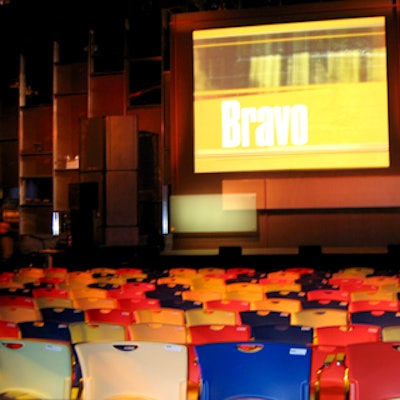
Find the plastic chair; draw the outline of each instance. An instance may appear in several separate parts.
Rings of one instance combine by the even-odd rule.
[[[290,325],[291,321],[291,316],[289,313],[285,313],[277,311],[259,310],[252,310],[240,312],[240,316],[241,324],[248,325],[252,327],[263,325]]]
[[[197,275],[197,269],[193,268],[185,267],[173,267],[168,270],[169,276],[180,277],[187,277],[192,278]]]
[[[0,306],[0,320],[4,320],[17,323],[27,321],[38,321],[42,320],[42,314],[38,309],[30,307],[16,306]]]
[[[70,296],[73,300],[77,300],[83,298],[108,298],[108,295],[107,290],[102,289],[98,288],[92,288],[87,286],[87,287],[80,288],[76,289],[71,289],[70,292]]]
[[[21,333],[18,324],[10,321],[0,320],[0,338],[21,338]]]
[[[395,312],[399,311],[399,306],[398,301],[386,300],[375,300],[365,300],[351,301],[349,304],[348,311],[351,312],[376,311],[391,311]]]
[[[364,301],[365,300],[370,301],[374,300],[376,301],[380,300],[391,301],[397,301],[397,293],[396,291],[386,290],[375,290],[371,291],[365,290],[367,291],[355,291],[350,293],[349,298],[350,302],[360,301]]]
[[[26,307],[33,308],[37,308],[37,306],[36,302],[34,298],[28,296],[16,295],[3,295],[1,296],[0,297],[0,306]]]
[[[322,308],[333,309],[348,310],[349,306],[349,303],[345,301],[331,300],[309,300],[311,301],[305,300],[307,301],[302,302],[302,309],[313,309]]]
[[[386,311],[375,310],[371,311],[355,312],[349,313],[349,322],[353,324],[362,324],[375,325],[383,328],[386,326],[396,326],[400,325],[400,313],[391,311]]]
[[[230,283],[226,285],[226,292],[234,292],[243,291],[255,293],[260,293],[258,294],[264,295],[264,289],[262,285],[258,283],[246,282],[233,282],[235,283]]]
[[[135,322],[133,313],[130,311],[119,309],[103,309],[89,309],[84,311],[85,315],[85,320],[88,322],[105,322],[123,325],[127,326]]]
[[[180,325],[185,325],[185,311],[180,309],[174,308],[160,307],[157,308],[140,309],[133,311],[134,318],[136,323],[151,322],[167,323],[171,324]]]
[[[214,276],[211,277],[207,275],[199,274],[199,275],[193,278],[192,279],[192,284],[191,288],[192,290],[203,289],[225,293],[226,287],[225,279],[218,276],[218,275],[214,277]]]
[[[213,309],[196,308],[184,311],[185,316],[186,326],[188,327],[198,325],[239,325],[241,324],[236,311],[223,310]]]
[[[32,289],[32,296],[35,298],[47,297],[60,298],[70,299],[71,298],[69,290],[59,288],[55,287],[40,287],[42,288],[38,288]]]
[[[72,308],[62,308],[57,307],[53,308],[44,308],[40,310],[44,322],[52,322],[65,323],[67,324],[71,322],[81,321],[85,321],[85,315],[83,310]]]
[[[192,289],[185,291],[184,290],[181,294],[181,298],[184,300],[188,300],[200,302],[202,303],[213,300],[218,300],[224,298],[224,292],[216,290],[203,288],[205,289]]]
[[[378,326],[363,324],[348,324],[350,325],[331,326],[317,327],[314,331],[315,336],[314,343],[320,345],[326,345],[345,346],[349,344],[365,342],[375,342],[381,340],[381,328]]]
[[[400,326],[386,326],[381,329],[381,341],[386,342],[400,342]]]
[[[36,304],[39,309],[46,308],[53,308],[57,307],[68,308],[73,308],[74,306],[72,299],[68,298],[56,297],[52,297],[49,296],[45,297],[39,297],[35,298],[35,300]]]
[[[188,356],[186,345],[156,342],[136,341],[117,341],[113,342],[103,342],[81,343],[75,347],[82,370],[83,394],[82,399],[94,399],[98,400],[130,398],[142,399],[173,400],[182,400],[187,398]]]
[[[310,309],[302,310],[291,315],[291,324],[295,325],[308,326],[315,328],[323,326],[342,325],[346,325],[348,321],[348,315],[346,310],[334,309],[324,309],[321,308],[317,309]]]
[[[253,340],[258,341],[279,342],[284,343],[299,344],[304,345],[313,343],[314,328],[310,327],[306,327],[295,325],[274,325],[261,325],[252,327],[251,332],[251,336]]]
[[[269,298],[255,302],[252,306],[254,310],[262,310],[275,311],[291,313],[299,311],[303,308],[302,305],[303,302],[300,300],[292,299],[288,299],[280,298],[282,299],[274,298]]]
[[[195,308],[203,308],[203,303],[192,300],[183,300],[179,297],[177,298],[171,298],[161,299],[160,302],[160,306],[163,307],[172,308],[176,308],[184,310],[187,310]]]
[[[127,331],[123,325],[117,324],[113,324],[105,322],[93,322],[82,321],[78,322],[73,322],[68,325],[71,337],[72,344],[76,344],[80,342],[106,341],[119,340],[128,340]]]
[[[27,322],[22,322],[18,324],[21,335],[21,338],[53,340],[65,342],[71,345],[71,338],[69,330],[67,324],[54,322],[34,321],[29,321]]]
[[[213,343],[195,346],[201,375],[200,400],[241,399],[278,399],[282,400],[309,399],[309,389],[311,358],[311,349],[307,346],[278,343],[256,342],[235,342]]]
[[[346,393],[348,390],[348,381],[346,372],[345,355],[346,346],[320,345],[312,345],[311,347],[312,355],[310,389],[310,398],[317,400],[348,400]]]
[[[25,395],[31,398],[44,399],[63,399],[67,400],[71,399],[71,395],[72,357],[69,345],[61,342],[45,340],[25,339],[0,339],[0,393],[18,398],[18,395]]]
[[[349,302],[349,292],[344,291],[339,289],[315,289],[317,290],[312,290],[307,292],[306,297],[307,301],[324,300],[331,300],[336,301]]]
[[[195,325],[187,328],[188,339],[187,340],[190,344],[197,345],[211,343],[233,341],[251,341],[251,328],[246,325]]]
[[[374,343],[368,343],[354,344],[347,346],[346,353],[346,361],[350,384],[350,398],[353,400],[364,400],[395,399],[400,398],[400,342],[376,342]]]
[[[77,298],[73,300],[73,304],[74,308],[82,310],[87,310],[92,308],[115,309],[119,307],[119,303],[118,303],[117,299],[110,298],[90,297],[83,297],[81,298]]]
[[[185,325],[179,325],[166,323],[152,322],[147,323],[136,323],[132,324],[128,327],[129,331],[129,336],[131,340],[142,340],[146,341],[167,342],[174,343],[183,344],[187,343],[187,333]]]
[[[250,310],[251,304],[249,301],[234,299],[220,299],[216,300],[213,300],[207,301],[202,305],[206,309],[216,309],[234,311],[238,312]]]
[[[118,299],[118,308],[123,309],[121,310],[129,311],[133,312],[133,311],[141,309],[160,308],[160,302],[158,299],[148,298],[138,298],[134,297],[132,298],[128,298]]]

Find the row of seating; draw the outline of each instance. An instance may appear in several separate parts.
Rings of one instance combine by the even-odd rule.
[[[0,343],[0,388],[2,398],[13,399],[23,398],[38,399],[69,399],[73,398],[105,400],[110,399],[138,399],[181,400],[192,399],[209,400],[232,399],[268,399],[297,400],[327,398],[360,400],[394,399],[399,397],[400,383],[398,377],[400,366],[400,342],[371,342],[352,344],[328,354],[326,349],[278,342],[230,342],[212,343],[195,346],[196,361],[202,374],[198,391],[191,392],[188,377],[190,365],[190,355],[188,346],[163,342],[141,341],[107,341],[78,343],[75,348],[78,361],[82,370],[82,385],[74,396],[72,387],[73,359],[69,346],[65,343],[47,340],[1,338]],[[316,361],[322,361],[317,371],[313,371]]]
[[[396,385],[386,383],[385,396],[368,397],[367,392],[377,395],[378,391],[365,391],[361,398],[358,393],[361,378],[356,375],[357,367],[349,349],[359,345],[371,345],[360,353],[367,354],[375,348],[380,355],[386,354],[385,366],[397,371],[399,367],[397,353],[400,331],[398,304],[398,275],[382,275],[369,268],[352,268],[331,273],[302,268],[264,272],[243,268],[228,270],[217,268],[173,268],[162,271],[102,268],[70,272],[64,269],[22,268],[13,272],[0,274],[0,339],[6,348],[23,348],[25,341],[50,341],[49,348],[62,343],[70,349],[72,368],[69,378],[74,394],[69,397],[100,398],[109,390],[96,381],[106,382],[112,374],[100,366],[95,374],[87,367],[83,347],[102,343],[106,347],[95,349],[96,354],[106,352],[96,366],[104,365],[110,346],[116,360],[132,354],[131,350],[144,343],[156,343],[186,356],[186,379],[180,385],[183,395],[194,399],[249,398],[319,398],[320,393],[335,398],[369,399],[373,400],[397,397],[400,391]],[[277,367],[267,367],[275,351],[289,353],[290,364],[301,359],[306,360],[301,387],[293,376],[282,374],[272,378],[278,389],[272,389],[272,383],[260,383],[260,374],[276,373]],[[237,386],[224,392],[218,385],[224,377],[224,373],[217,379],[219,373],[231,367],[236,368],[231,374],[245,374],[243,368],[253,373],[246,380],[256,387],[244,389]],[[110,381],[112,396],[121,395],[122,379],[136,373],[132,363]],[[220,365],[215,372],[208,363],[219,365],[216,359],[219,346],[230,353],[221,357],[227,361],[227,366]],[[237,363],[235,358],[258,353],[264,353],[258,361],[246,366],[246,358]],[[379,363],[372,365],[368,360],[363,363],[373,371],[380,368]],[[9,391],[10,386],[0,380],[0,392]],[[286,393],[286,386],[296,387],[297,395]],[[214,346],[207,357],[201,355],[206,346]],[[127,382],[131,394],[138,389]],[[103,300],[113,300],[113,306],[108,306]],[[77,392],[79,381],[84,389]],[[275,365],[285,361],[275,358]],[[254,375],[253,367],[259,373]],[[228,293],[236,293],[230,298]]]

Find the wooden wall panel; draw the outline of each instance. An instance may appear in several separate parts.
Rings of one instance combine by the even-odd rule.
[[[293,210],[300,209],[315,209],[322,208],[326,209],[359,208],[369,208],[400,207],[400,176],[364,176],[360,177],[334,177],[310,178],[266,179],[266,208],[269,210],[289,209]]]

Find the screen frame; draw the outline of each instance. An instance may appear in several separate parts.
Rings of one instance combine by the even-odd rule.
[[[382,1],[355,1],[350,5],[340,1],[322,4],[297,5],[295,9],[291,6],[271,7],[263,7],[255,9],[212,11],[170,15],[171,83],[172,104],[171,125],[171,175],[176,191],[193,192],[212,192],[220,190],[220,181],[225,178],[234,179],[239,177],[252,179],[270,177],[333,176],[364,175],[397,175],[400,170],[400,161],[395,154],[399,154],[400,142],[398,131],[400,126],[398,113],[399,105],[399,73],[397,21],[397,8],[388,0]],[[323,20],[342,18],[372,17],[370,16],[384,16],[386,20],[388,95],[388,111],[390,166],[386,168],[376,168],[317,170],[224,172],[194,174],[193,83],[192,32],[196,30],[229,27]],[[205,190],[205,181],[209,187]]]

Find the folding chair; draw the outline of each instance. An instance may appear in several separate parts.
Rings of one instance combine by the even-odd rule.
[[[240,312],[240,316],[241,324],[248,325],[252,327],[264,325],[291,325],[291,316],[289,313],[285,313],[277,311],[259,310],[251,310],[247,311]]]
[[[33,321],[26,322],[22,322],[18,324],[22,339],[37,339],[54,340],[64,342],[71,345],[71,338],[69,329],[67,324],[55,322]]]
[[[200,400],[243,399],[261,399],[298,400],[309,399],[309,391],[311,356],[311,349],[307,346],[280,343],[256,342],[235,342],[213,343],[195,346],[201,375]]]
[[[136,323],[151,322],[167,323],[172,324],[181,325],[185,325],[185,311],[180,309],[174,308],[161,307],[157,308],[140,309],[133,311],[133,313]]]
[[[21,337],[21,333],[18,324],[10,321],[0,320],[0,338],[19,338]]]
[[[274,325],[264,325],[256,326],[252,327],[251,332],[251,336],[253,340],[258,341],[278,342],[304,345],[313,343],[314,329],[311,327],[295,325]]]
[[[198,325],[240,325],[240,319],[236,311],[212,309],[196,308],[196,309],[185,310],[185,319],[187,327]]]
[[[384,311],[372,310],[374,311],[369,311],[355,312],[349,313],[349,322],[353,324],[363,324],[374,325],[378,326],[382,328],[386,326],[400,326],[400,313],[392,311]]]
[[[72,355],[69,344],[48,340],[22,339],[0,339],[0,393],[13,398],[26,398],[24,396],[30,396],[27,398],[71,400]]]
[[[325,345],[346,346],[355,343],[381,341],[381,327],[365,324],[345,324],[347,325],[325,326],[317,327],[314,331],[315,336],[314,339],[314,343],[320,345]]]
[[[304,309],[291,315],[291,324],[295,325],[308,326],[315,328],[322,326],[342,325],[346,325],[348,321],[348,315],[347,310],[336,309],[322,308],[316,309]]]
[[[50,308],[42,308],[40,311],[42,318],[44,322],[50,321],[62,323],[67,323],[79,321],[85,321],[85,315],[83,310],[72,308],[68,308],[52,307]]]
[[[76,350],[82,370],[83,400],[89,399],[102,400],[120,398],[170,400],[187,400],[188,358],[188,351],[185,345],[157,342],[135,341],[112,341],[110,342],[96,342],[76,344]]]
[[[366,343],[354,344],[347,346],[346,353],[346,364],[348,368],[348,372],[350,384],[350,398],[353,400],[371,400],[396,399],[400,398],[400,342],[374,342],[372,343]]]
[[[18,306],[0,306],[0,320],[3,320],[17,323],[27,321],[40,321],[42,318],[41,312],[37,308]]]
[[[118,340],[127,340],[127,331],[123,325],[117,324],[113,324],[105,322],[91,322],[82,321],[78,322],[73,322],[68,325],[71,337],[71,341],[74,345],[80,342],[107,341]]]
[[[136,323],[132,324],[128,327],[129,333],[129,338],[132,340],[139,340],[161,342],[166,342],[179,344],[183,344],[187,343],[187,331],[185,326],[181,325],[171,324],[167,323],[151,322],[145,323]]]
[[[246,325],[214,325],[199,325],[191,326],[187,328],[188,342],[194,345],[198,345],[202,344],[211,343],[233,341],[251,341],[251,328]]]

